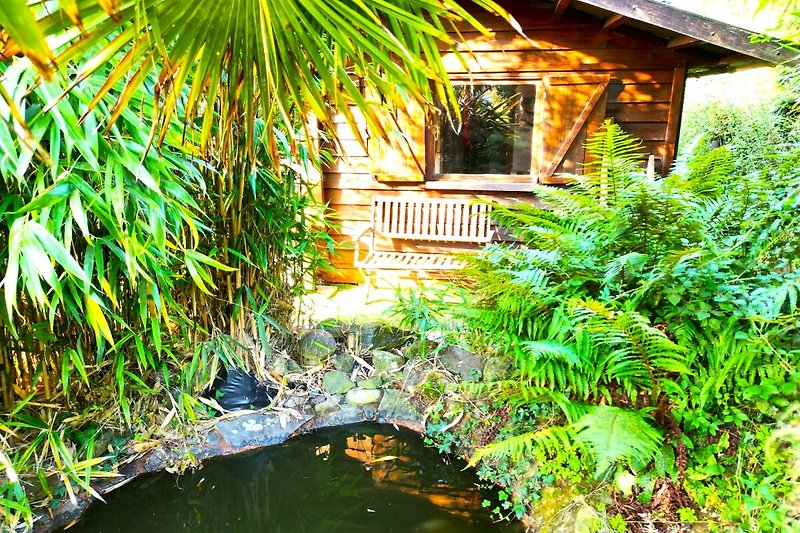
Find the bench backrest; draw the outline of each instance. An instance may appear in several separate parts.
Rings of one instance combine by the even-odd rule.
[[[492,222],[489,216],[491,205],[476,203],[468,199],[438,199],[434,198],[414,199],[383,196],[374,196],[372,204],[373,231],[392,238],[452,242],[487,243],[493,240]]]

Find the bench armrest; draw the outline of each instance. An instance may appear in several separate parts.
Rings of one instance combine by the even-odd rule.
[[[361,260],[360,257],[360,251],[361,247],[360,242],[368,233],[372,233],[374,236],[374,228],[371,226],[366,229],[354,239],[354,251],[355,255],[354,260],[354,266],[359,264]],[[369,249],[367,256],[374,250]]]

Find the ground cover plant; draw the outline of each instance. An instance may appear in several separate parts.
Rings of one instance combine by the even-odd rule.
[[[510,364],[512,371],[502,379],[462,387],[462,393],[483,398],[484,404],[463,444],[480,447],[471,459],[518,490],[506,507],[520,513],[533,507],[543,488],[551,484],[570,491],[592,477],[613,487],[614,503],[607,502],[606,526],[623,527],[625,520],[649,512],[649,520],[668,530],[670,522],[707,521],[716,529],[779,530],[797,522],[795,512],[785,504],[794,489],[792,463],[785,460],[783,447],[775,445],[773,434],[800,398],[800,272],[800,177],[795,150],[775,171],[742,175],[735,173],[732,152],[723,147],[691,158],[664,180],[649,177],[642,171],[637,142],[610,121],[587,145],[593,161],[569,188],[537,187],[541,205],[495,206],[494,217],[518,239],[514,244],[492,244],[470,261],[457,289],[467,302],[451,309],[446,318],[462,325],[462,340],[489,358]]]

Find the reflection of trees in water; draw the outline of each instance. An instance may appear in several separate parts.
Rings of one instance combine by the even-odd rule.
[[[439,462],[433,463],[430,459],[430,452],[417,443],[413,444],[394,435],[377,434],[373,435],[356,434],[352,437],[348,437],[346,455],[362,462],[370,470],[376,486],[381,489],[398,491],[428,500],[432,504],[451,513],[466,516],[473,512],[480,510],[483,497],[480,491],[473,483],[473,477],[465,474],[457,467]]]
[[[361,472],[342,470],[336,459],[316,455],[317,446],[302,446],[300,442],[291,442],[281,446],[240,457],[222,459],[219,465],[214,465],[213,479],[220,487],[237,487],[237,490],[221,491],[215,495],[214,505],[210,508],[204,500],[208,495],[198,496],[198,503],[189,507],[202,510],[201,522],[194,524],[204,531],[220,531],[222,527],[239,524],[243,531],[259,531],[275,533],[300,533],[306,531],[357,531],[365,530],[353,522],[353,515],[363,512],[363,506],[359,504],[371,489],[361,481]],[[329,442],[332,448],[337,446],[337,442]],[[210,467],[204,470],[211,475]]]
[[[109,495],[108,506],[94,506],[83,521],[69,531],[143,531],[147,533],[172,532],[251,532],[286,533],[357,531],[497,531],[481,506],[482,495],[474,485],[474,477],[457,466],[444,464],[436,452],[423,446],[417,435],[407,432],[392,434],[359,427],[340,429],[306,437],[257,452],[210,460],[202,470],[176,478],[166,474],[146,476]]]

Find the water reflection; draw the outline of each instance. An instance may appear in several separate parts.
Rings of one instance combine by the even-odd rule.
[[[208,461],[201,471],[179,477],[163,473],[146,476],[109,495],[107,505],[97,504],[69,531],[98,532],[143,531],[150,533],[184,531],[269,532],[284,533],[355,531],[398,532],[458,532],[521,531],[521,527],[495,524],[481,504],[489,495],[477,487],[474,473],[462,471],[462,465],[448,465],[433,449],[425,448],[416,434],[383,426],[351,426],[322,432],[262,451]]]

